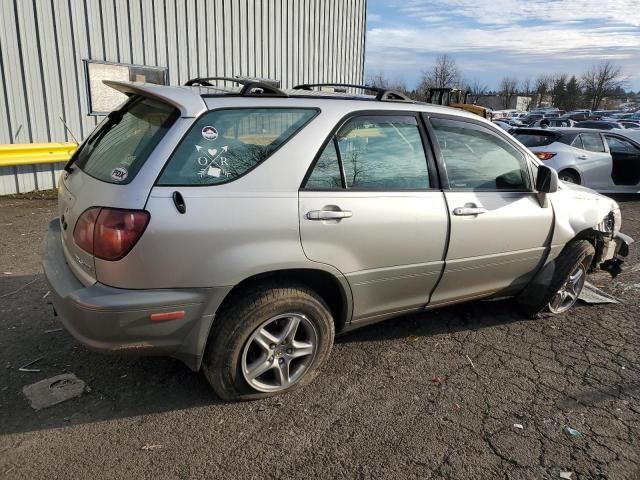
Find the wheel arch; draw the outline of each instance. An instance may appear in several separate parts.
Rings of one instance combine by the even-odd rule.
[[[583,185],[583,177],[580,171],[572,165],[573,166],[568,166],[559,170],[557,175],[559,175],[563,172],[569,172],[573,174],[578,178],[580,186],[581,185]]]
[[[255,274],[246,278],[234,286],[221,303],[217,310],[218,312],[249,288],[266,283],[281,284],[294,283],[309,288],[320,295],[330,309],[334,320],[336,332],[342,330],[349,320],[352,313],[352,296],[350,287],[346,279],[322,269],[312,268],[289,268],[268,271]]]

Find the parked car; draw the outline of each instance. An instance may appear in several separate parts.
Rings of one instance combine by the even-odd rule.
[[[492,123],[507,132],[509,132],[516,128],[515,126],[506,121],[496,120],[495,119]]]
[[[212,79],[193,79],[187,86],[173,87],[125,82],[104,82],[130,98],[106,118],[79,148],[65,168],[59,187],[59,218],[51,222],[44,246],[43,267],[51,292],[51,301],[63,325],[83,344],[103,352],[171,355],[200,370],[222,399],[253,399],[289,391],[311,381],[330,355],[335,334],[399,315],[484,298],[513,296],[526,314],[566,312],[575,303],[589,270],[600,267],[616,275],[632,240],[620,233],[621,214],[617,202],[588,190],[558,182],[557,173],[502,130],[480,117],[460,110],[413,102],[400,94],[376,88],[376,97],[311,91],[308,84],[285,92],[259,81],[236,80],[243,88],[215,88]]]
[[[513,133],[514,137],[533,152],[542,161],[556,170],[562,181],[586,186],[600,192],[613,193],[638,193],[640,189],[640,143],[619,133],[576,128],[563,128],[559,129],[516,129]]]
[[[623,129],[624,126],[614,121],[591,120],[587,120],[576,123],[575,128],[584,128],[604,130]]]
[[[581,121],[587,120],[589,117],[589,113],[587,112],[570,112],[561,116],[561,118],[567,118],[576,121],[576,122]]]
[[[544,114],[542,113],[530,113],[518,119],[525,125],[529,125],[544,118]]]
[[[640,121],[626,120],[618,120],[617,123],[620,124],[623,128],[628,129],[640,129]]]
[[[622,120],[631,118],[633,114],[632,112],[616,112],[618,113],[611,114],[609,118],[617,120]]]
[[[569,118],[548,118],[546,117],[541,120],[535,122],[529,127],[538,127],[542,128],[557,127],[572,127],[577,123]]]

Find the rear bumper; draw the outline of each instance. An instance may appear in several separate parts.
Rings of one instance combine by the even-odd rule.
[[[213,288],[162,289],[138,290],[118,289],[98,283],[85,287],[74,275],[67,264],[62,248],[59,222],[55,220],[50,223],[43,245],[42,263],[46,279],[50,286],[51,300],[63,326],[80,342],[93,350],[111,353],[132,353],[142,355],[158,355],[173,356],[182,360],[195,371],[199,368],[211,324],[216,310],[231,287]],[[181,319],[166,321],[151,321],[150,314],[182,311],[186,314]]]

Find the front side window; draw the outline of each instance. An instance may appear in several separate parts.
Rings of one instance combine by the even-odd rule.
[[[212,185],[229,182],[241,176],[268,158],[272,153],[304,127],[317,113],[317,109],[291,108],[244,108],[216,110],[206,113],[198,119],[173,154],[158,181],[158,185]]]
[[[595,152],[605,152],[604,145],[602,139],[599,134],[582,134],[580,135],[584,150]]]
[[[434,129],[437,142],[445,164],[450,188],[456,189],[529,191],[527,177],[526,160],[524,155],[506,141],[482,126],[473,123],[447,119],[431,118],[431,123]]]
[[[347,189],[400,191],[399,190],[429,189],[430,185],[427,160],[416,118],[412,115],[367,115],[352,118],[343,125],[333,139],[327,145],[315,165],[304,187],[306,189],[342,189],[341,166],[344,173],[344,183]]]

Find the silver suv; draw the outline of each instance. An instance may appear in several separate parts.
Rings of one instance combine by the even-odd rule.
[[[241,81],[238,88],[214,88],[212,79],[195,79],[186,86],[172,87],[120,82],[107,83],[130,98],[117,110],[109,114],[81,146],[65,168],[59,187],[59,218],[51,223],[44,247],[43,264],[56,313],[73,336],[88,347],[105,352],[170,355],[203,372],[218,395],[225,399],[261,398],[308,384],[330,355],[335,334],[403,314],[489,297],[514,297],[526,315],[566,312],[575,302],[589,270],[602,267],[617,275],[631,239],[620,233],[620,210],[614,201],[582,187],[559,183],[556,173],[515,140],[487,121],[459,110],[416,103],[397,93],[369,88],[376,96],[331,93],[306,84],[285,92],[265,83]]]

